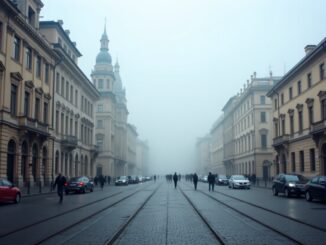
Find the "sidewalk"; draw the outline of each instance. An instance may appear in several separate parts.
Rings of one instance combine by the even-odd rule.
[[[271,189],[273,184],[272,180],[266,180],[266,181],[262,179],[257,179],[254,185],[252,182],[252,186],[255,187],[262,188],[266,188]]]
[[[23,197],[30,196],[40,195],[47,194],[55,193],[56,191],[57,190],[52,190],[51,186],[49,185],[45,186],[31,186],[29,189],[28,186],[19,187],[20,190]]]

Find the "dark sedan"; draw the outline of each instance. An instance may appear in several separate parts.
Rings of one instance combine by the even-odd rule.
[[[312,201],[313,199],[317,199],[322,201],[326,201],[326,176],[317,176],[315,177],[305,185],[305,196],[307,201]]]
[[[19,203],[21,200],[21,193],[19,188],[15,187],[14,186],[10,181],[4,179],[0,179],[0,202],[10,202]]]
[[[93,192],[94,187],[93,183],[89,178],[85,176],[80,176],[82,177],[74,177],[69,180],[65,185],[65,193],[68,194],[71,192],[73,192],[78,193],[76,192],[86,193],[86,191]]]
[[[216,184],[219,185],[228,185],[229,183],[229,181],[227,177],[225,176],[227,175],[224,175],[218,174],[216,178]]]
[[[284,193],[286,195],[285,196],[289,197],[293,195],[300,196],[305,193],[304,189],[305,185],[308,181],[308,179],[301,175],[297,174],[279,174],[274,178],[273,183],[272,190],[274,195],[276,196],[280,193]]]

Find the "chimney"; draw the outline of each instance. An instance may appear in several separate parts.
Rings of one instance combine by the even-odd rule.
[[[70,30],[66,29],[68,30],[65,30],[65,32],[69,37],[70,33]]]
[[[306,55],[307,55],[313,51],[316,47],[316,45],[308,45],[304,48]]]
[[[59,21],[58,19],[58,23],[62,26],[64,22],[62,22],[64,21],[60,19]]]

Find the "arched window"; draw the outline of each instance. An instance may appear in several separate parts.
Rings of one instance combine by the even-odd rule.
[[[22,149],[21,152],[22,150],[21,165],[21,174],[23,178],[24,183],[27,180],[28,176],[27,177],[27,173],[26,169],[27,171],[28,157],[28,146],[25,140],[22,145]]]
[[[10,140],[8,144],[7,155],[7,179],[12,182],[13,182],[14,178],[14,170],[15,158],[16,148],[16,144],[14,140]]]

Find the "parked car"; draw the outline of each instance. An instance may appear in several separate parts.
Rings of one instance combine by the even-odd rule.
[[[304,189],[305,185],[308,181],[308,179],[303,176],[299,174],[279,174],[274,178],[272,187],[273,195],[277,196],[280,192],[285,194],[285,196],[289,197],[292,195],[301,196],[301,195],[306,193]]]
[[[71,177],[69,181],[65,183],[65,193],[68,194],[71,192],[73,192],[78,193],[76,192],[86,193],[86,191],[93,192],[94,186],[93,182],[87,177],[85,176],[81,176],[79,177]]]
[[[306,184],[304,188],[306,200],[308,201],[312,201],[313,199],[317,199],[322,201],[326,201],[326,176],[316,176]]]
[[[132,175],[133,176],[128,176],[129,182],[129,184],[135,184],[139,183],[139,179],[138,176]]]
[[[129,184],[128,177],[126,176],[118,176],[115,182],[115,184],[116,186],[121,185],[127,185]]]
[[[19,188],[14,186],[10,181],[4,179],[0,179],[0,202],[9,202],[20,203],[21,201],[21,192]]]
[[[229,181],[227,177],[225,176],[227,175],[224,175],[218,174],[216,177],[215,181],[217,185],[228,185],[229,183]]]
[[[229,188],[250,189],[251,185],[250,181],[244,176],[242,175],[232,175],[229,179]]]
[[[199,180],[204,183],[208,183],[208,176],[206,175],[204,176]]]

